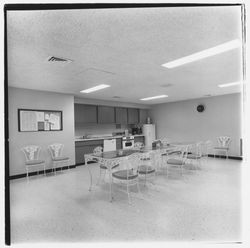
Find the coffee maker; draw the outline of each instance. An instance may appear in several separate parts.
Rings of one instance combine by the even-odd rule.
[[[142,134],[142,130],[141,127],[133,127],[132,130],[132,135]]]

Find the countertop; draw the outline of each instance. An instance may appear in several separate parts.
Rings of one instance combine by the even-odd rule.
[[[116,139],[124,137],[123,135],[119,135],[115,136],[112,136],[108,137],[110,136],[102,137],[86,138],[75,138],[75,142],[82,141],[86,141],[97,140],[112,139],[110,138]],[[131,136],[138,137],[142,137],[145,135],[141,134],[136,134],[138,135],[133,135]]]

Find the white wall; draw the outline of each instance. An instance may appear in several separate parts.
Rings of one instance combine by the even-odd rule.
[[[241,94],[231,94],[229,95],[217,96],[213,97],[198,99],[154,105],[149,112],[156,126],[156,134],[157,138],[161,138],[166,137],[170,139],[170,141],[195,141],[210,140],[216,143],[216,137],[224,135],[230,136],[232,139],[229,155],[234,156],[240,156],[240,138],[242,138],[241,122],[242,112],[242,101]],[[204,104],[206,107],[205,111],[201,113],[197,112],[196,108],[198,104]]]
[[[25,173],[24,161],[24,156],[20,149],[24,146],[32,144],[40,145],[42,147],[41,158],[46,160],[47,168],[51,168],[51,159],[47,148],[49,144],[56,142],[63,143],[64,145],[64,155],[70,157],[70,165],[76,164],[75,163],[74,124],[74,97],[70,95],[56,93],[22,89],[9,87],[8,101],[9,105],[9,156],[10,176]],[[33,109],[55,110],[59,110],[63,111],[63,131],[35,132],[18,132],[18,108]]]

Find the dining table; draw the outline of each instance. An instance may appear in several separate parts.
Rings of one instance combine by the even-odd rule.
[[[109,178],[109,199],[111,203],[113,199],[112,181],[113,183],[112,176],[112,169],[114,165],[122,163],[128,156],[134,153],[139,153],[143,156],[142,157],[146,154],[150,152],[152,152],[156,155],[162,156],[160,155],[164,154],[168,154],[166,153],[171,152],[177,147],[172,145],[167,145],[167,146],[145,147],[134,149],[121,149],[112,151],[102,152],[98,154],[91,153],[89,154],[84,154],[85,164],[87,167],[90,179],[89,191],[93,190],[92,189],[93,183],[93,177],[91,169],[91,163],[89,162],[97,162],[101,163],[105,165],[107,169]]]

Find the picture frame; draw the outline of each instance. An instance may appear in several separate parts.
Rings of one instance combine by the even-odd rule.
[[[29,132],[58,131],[62,131],[63,129],[63,115],[62,111],[58,110],[50,110],[28,109],[18,109],[18,131],[21,132]]]

